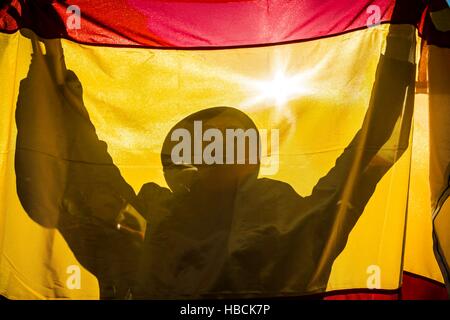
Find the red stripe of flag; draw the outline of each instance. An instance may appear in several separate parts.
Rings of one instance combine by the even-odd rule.
[[[422,0],[251,0],[217,1],[197,0],[187,1],[106,0],[102,1],[82,0],[55,1],[45,0],[13,0],[0,11],[0,31],[11,33],[23,26],[32,29],[41,36],[48,38],[62,37],[82,43],[97,45],[110,45],[185,48],[251,46],[301,41],[329,36],[364,28],[376,18],[379,10],[379,22],[406,23],[418,25],[424,8]],[[68,29],[65,21],[69,15],[66,10],[69,5],[77,5],[81,11],[81,29]]]

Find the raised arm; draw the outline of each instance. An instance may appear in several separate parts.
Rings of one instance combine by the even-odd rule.
[[[44,227],[57,228],[62,234],[79,261],[99,279],[103,297],[112,295],[120,287],[127,287],[116,283],[125,281],[136,263],[139,239],[142,239],[145,233],[146,222],[140,215],[140,205],[133,190],[125,181],[108,153],[106,143],[99,139],[83,102],[82,86],[74,72],[66,68],[63,52],[60,40],[39,40],[33,33],[28,33],[33,45],[32,61],[27,77],[21,82],[16,112],[17,137],[15,163],[18,196],[25,210],[32,219]]]
[[[336,161],[336,165],[325,177],[321,178],[313,190],[312,195],[307,199],[309,208],[317,207],[307,218],[309,222],[312,240],[310,248],[312,257],[316,260],[314,274],[311,279],[311,284],[320,283],[326,285],[334,260],[345,247],[349,233],[353,228],[375,190],[376,185],[384,175],[407,149],[411,124],[413,108],[415,65],[414,67],[415,29],[411,26],[392,26],[387,38],[386,52],[380,57],[369,106],[361,128],[350,144]]]

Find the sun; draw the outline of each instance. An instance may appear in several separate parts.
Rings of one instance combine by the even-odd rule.
[[[281,71],[278,71],[271,79],[257,83],[256,84],[259,95],[258,100],[263,101],[266,103],[272,104],[279,110],[283,109],[292,98],[301,93],[304,89],[302,85],[299,80],[294,77],[289,77]]]
[[[312,93],[313,89],[309,87],[310,79],[313,74],[312,70],[304,72],[298,72],[294,74],[289,74],[285,68],[278,68],[267,79],[253,79],[246,84],[249,89],[249,98],[242,104],[247,108],[251,109],[258,108],[275,108],[278,113],[283,113],[287,116],[290,112],[288,107],[290,102],[302,96],[308,95]]]

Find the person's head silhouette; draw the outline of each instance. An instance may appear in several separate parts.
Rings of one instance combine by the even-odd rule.
[[[256,179],[260,167],[259,145],[260,139],[256,125],[245,113],[235,108],[227,107],[213,107],[196,112],[179,121],[169,132],[164,141],[161,153],[161,158],[166,181],[171,190],[176,193],[185,192],[230,192],[236,189],[240,182],[247,178]],[[189,152],[183,155],[184,161],[174,161],[173,153],[180,142],[180,135],[175,134],[181,130],[189,137],[188,141],[184,141],[188,147],[182,152]],[[213,152],[211,146],[213,142],[217,148]]]

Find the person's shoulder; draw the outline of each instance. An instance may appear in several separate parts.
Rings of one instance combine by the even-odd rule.
[[[298,201],[303,199],[294,189],[291,185],[285,182],[268,178],[260,178],[245,184],[240,190],[244,197],[248,200],[256,198],[260,202],[269,202],[273,203],[280,202],[287,202]]]
[[[290,184],[280,181],[267,178],[261,178],[249,182],[249,185],[238,193],[237,203],[236,207],[239,212],[240,221],[247,227],[243,229],[252,230],[258,234],[268,232],[276,232],[289,230],[292,226],[293,221],[305,212],[305,203],[304,198],[299,195]]]
[[[162,187],[157,184],[153,182],[148,182],[150,183],[145,183],[141,188],[138,194],[138,198],[143,198],[157,200],[166,199],[170,197],[171,197],[172,193],[169,188]]]
[[[280,194],[278,193],[287,194],[294,194],[299,197],[300,197],[291,185],[285,182],[268,178],[261,178],[256,180],[255,187],[261,190],[262,191],[266,191],[271,193]]]
[[[143,185],[140,190],[137,196],[139,202],[145,209],[145,217],[152,220],[156,218],[157,219],[167,215],[168,211],[168,203],[172,197],[172,192],[168,188],[162,187],[155,183],[151,182]]]

